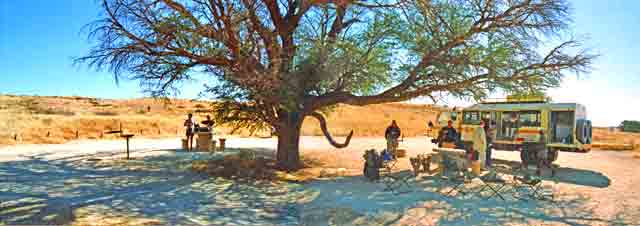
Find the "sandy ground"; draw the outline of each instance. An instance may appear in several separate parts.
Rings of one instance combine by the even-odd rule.
[[[124,141],[81,141],[59,145],[27,145],[0,147],[0,224],[4,224],[149,225],[159,224],[164,225],[640,225],[640,164],[629,152],[593,151],[587,154],[562,152],[557,163],[561,167],[555,178],[545,177],[545,188],[552,191],[556,197],[555,202],[521,201],[507,197],[505,201],[472,195],[449,198],[438,192],[442,185],[431,177],[423,176],[410,180],[402,195],[385,192],[383,184],[368,182],[360,175],[363,151],[371,148],[380,149],[385,147],[384,140],[371,138],[354,138],[347,149],[333,149],[322,137],[303,137],[302,142],[303,157],[324,163],[327,171],[343,168],[346,176],[325,179],[302,184],[275,184],[260,182],[242,183],[196,174],[188,170],[191,160],[217,158],[224,154],[188,153],[178,150],[179,139],[148,140],[144,139],[133,140],[131,144],[133,160],[122,161]],[[275,139],[233,138],[227,141],[232,151],[242,148],[250,148],[270,154],[276,143]],[[405,138],[400,146],[408,150],[409,156],[430,152],[432,147],[425,137]],[[494,157],[501,163],[512,163],[518,159],[515,152],[495,152]],[[409,168],[408,157],[400,160],[400,170]]]

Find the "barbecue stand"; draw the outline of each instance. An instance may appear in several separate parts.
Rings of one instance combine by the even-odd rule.
[[[129,142],[131,137],[136,136],[133,134],[123,134],[123,131],[121,130],[116,130],[114,131],[108,131],[105,133],[110,134],[114,134],[119,133],[121,137],[126,139],[126,152],[127,156],[126,159],[129,160],[130,158],[130,153]]]

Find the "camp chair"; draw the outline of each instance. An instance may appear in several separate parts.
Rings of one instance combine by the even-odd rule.
[[[513,186],[515,190],[513,194],[514,198],[522,200],[533,199],[543,201],[553,201],[554,197],[553,192],[546,193],[543,186],[543,181],[539,176],[531,175],[528,172],[523,175],[514,174],[513,181]]]
[[[410,172],[405,174],[404,172],[395,174],[395,175],[389,172],[381,173],[380,181],[385,185],[385,189],[383,191],[387,191],[391,192],[396,195],[401,194],[407,193],[411,192],[409,181],[413,176]]]
[[[444,171],[440,178],[443,183],[443,187],[452,187],[446,192],[442,192],[442,187],[440,192],[446,196],[452,197],[456,196],[460,194],[464,196],[465,195],[473,193],[473,189],[467,189],[465,185],[471,182],[471,180],[474,176],[467,169],[467,165],[465,159],[461,159],[453,158],[450,156],[442,155],[442,162],[441,167],[444,167]]]
[[[398,194],[410,192],[408,188],[409,188],[409,181],[412,176],[411,174],[406,175],[404,174],[400,174],[394,175],[393,171],[396,167],[397,159],[392,156],[391,153],[386,150],[382,152],[382,168],[380,168],[380,182],[382,182],[385,187],[384,191],[390,191],[395,194]],[[401,191],[403,187],[405,187],[404,191]]]
[[[395,169],[397,163],[397,159],[391,153],[385,149],[381,154],[382,156],[382,166],[385,170],[390,172],[394,169]]]
[[[508,188],[508,182],[499,176],[501,175],[494,171],[490,171],[490,172],[478,178],[482,181],[483,184],[481,188],[478,192],[478,194],[482,194],[483,191],[488,188],[490,192],[489,196],[486,196],[485,199],[490,199],[496,197],[500,198],[501,200],[505,201],[504,197],[501,193]]]

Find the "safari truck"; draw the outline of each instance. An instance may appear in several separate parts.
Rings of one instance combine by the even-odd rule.
[[[591,123],[587,118],[586,108],[582,105],[575,103],[550,103],[546,97],[530,96],[521,97],[509,96],[505,99],[484,101],[466,108],[455,109],[439,114],[437,125],[441,128],[446,126],[448,121],[452,121],[455,128],[460,135],[460,140],[465,144],[471,143],[474,130],[479,126],[481,119],[490,124],[491,132],[488,136],[492,137],[493,149],[502,150],[521,151],[531,145],[544,143],[543,147],[548,148],[548,161],[552,162],[557,159],[558,151],[587,152],[591,149],[592,134]]]

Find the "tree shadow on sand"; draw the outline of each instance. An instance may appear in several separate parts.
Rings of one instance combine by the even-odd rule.
[[[505,224],[528,225],[544,224],[559,225],[628,225],[640,220],[640,211],[627,209],[610,218],[600,218],[590,203],[592,198],[581,194],[560,194],[557,189],[553,189],[556,198],[553,202],[533,200],[526,201],[515,199],[509,194],[505,193],[506,200],[502,200],[474,194],[462,197],[445,197],[440,191],[450,189],[447,186],[443,187],[441,181],[432,177],[421,177],[409,180],[409,193],[397,194],[384,191],[385,186],[380,183],[371,182],[360,176],[338,177],[334,180],[310,182],[306,187],[312,191],[313,200],[303,204],[301,209],[303,225],[328,225],[332,224],[353,225],[501,225]],[[561,168],[558,172],[558,180],[544,182],[546,187],[550,184],[566,183],[597,187],[607,186],[609,179],[600,174],[585,170]],[[395,173],[395,176],[410,174],[409,170]],[[597,181],[590,177],[597,176]],[[603,181],[608,181],[605,186]]]
[[[158,224],[245,225],[296,225],[298,217],[295,202],[299,185],[292,184],[278,185],[258,181],[248,182],[241,182],[209,177],[189,171],[190,162],[199,158],[212,158],[217,156],[206,153],[187,153],[170,150],[158,150],[166,152],[158,156],[150,156],[131,160],[99,161],[88,161],[75,158],[68,158],[57,160],[43,160],[43,156],[32,156],[29,160],[0,163],[0,223],[9,224],[70,224],[87,216],[83,214],[111,215],[121,217],[156,219]]]
[[[630,209],[609,219],[595,217],[595,211],[586,207],[591,200],[586,196],[563,194],[555,203],[514,201],[486,200],[478,197],[466,198],[447,198],[437,191],[438,181],[431,178],[412,179],[409,183],[411,192],[397,195],[384,191],[384,185],[366,181],[361,175],[317,180],[304,184],[289,183],[275,184],[262,181],[233,181],[190,172],[189,168],[192,161],[202,159],[219,158],[223,155],[236,152],[241,149],[229,149],[227,153],[185,152],[181,150],[152,150],[162,154],[126,160],[106,160],[110,154],[93,155],[69,157],[53,160],[45,160],[46,155],[28,156],[29,160],[0,163],[0,223],[11,224],[70,224],[85,221],[90,215],[154,219],[157,224],[244,225],[325,225],[335,224],[350,225],[405,225],[409,224],[426,225],[497,225],[510,223],[533,224],[539,223],[575,225],[610,224],[631,224],[640,218],[640,212]],[[609,186],[610,179],[599,173],[580,169],[560,168],[554,182],[590,186],[601,188]],[[256,150],[259,155],[272,156],[273,149]],[[511,162],[498,162],[495,164],[511,164]],[[396,174],[409,173],[405,171]]]
[[[556,182],[577,185],[599,188],[605,188],[611,186],[611,180],[605,175],[603,173],[585,169],[580,169],[565,167],[560,167],[556,168],[557,174],[552,177],[549,172],[543,172],[548,169],[543,170],[542,178],[545,180],[555,181]],[[519,166],[522,164],[520,162],[500,159],[494,159],[492,164],[499,166],[504,166],[503,168],[509,169],[515,166]],[[529,173],[533,174],[536,170],[529,169]],[[509,170],[503,171],[503,173],[512,174]]]

